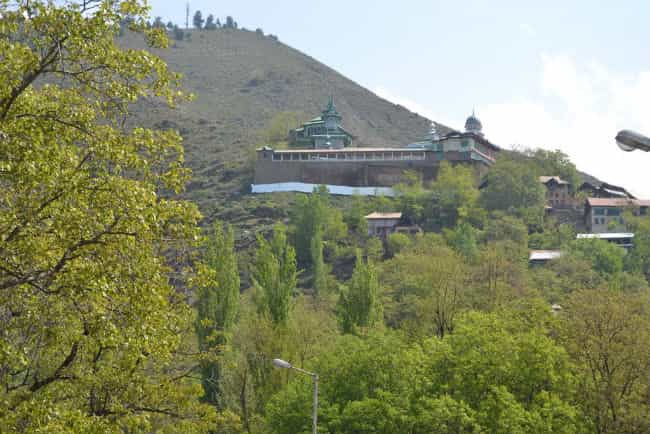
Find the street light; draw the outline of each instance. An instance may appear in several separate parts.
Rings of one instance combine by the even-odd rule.
[[[615,138],[617,144],[622,151],[630,152],[638,149],[642,150],[646,152],[650,152],[650,138],[636,132],[629,130],[622,130],[618,132]]]
[[[286,369],[292,369],[301,373],[311,376],[313,381],[313,403],[312,426],[312,434],[317,434],[317,419],[318,397],[318,382],[319,378],[317,374],[310,372],[294,366],[290,363],[281,359],[273,359],[273,365],[279,368]]]

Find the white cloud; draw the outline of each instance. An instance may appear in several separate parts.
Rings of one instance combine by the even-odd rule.
[[[631,129],[650,136],[650,71],[643,71],[633,76],[618,75],[597,62],[581,65],[569,56],[543,54],[539,86],[540,98],[526,97],[477,107],[477,115],[482,121],[486,136],[493,142],[505,147],[519,146],[528,147],[539,147],[551,150],[559,149],[568,154],[579,169],[608,182],[621,185],[643,198],[650,198],[650,153],[635,152],[625,153],[619,150],[614,141],[615,134],[622,129]],[[378,95],[429,118],[450,126],[462,126],[465,119],[453,119],[435,112],[423,105],[379,87],[374,90]]]
[[[644,71],[633,77],[618,76],[599,64],[579,65],[572,59],[566,56],[543,55],[540,88],[544,97],[533,100],[529,99],[491,104],[478,109],[487,136],[496,143],[507,145],[517,144],[561,150],[568,154],[580,169],[609,182],[620,184],[644,197],[650,197],[650,179],[647,174],[650,167],[650,154],[637,152],[629,154],[621,152],[614,143],[614,137],[619,129],[633,129],[650,135],[650,117],[646,108],[650,97],[650,71]]]
[[[534,27],[531,25],[527,23],[520,23],[519,26],[520,31],[526,35],[531,37],[536,35],[536,31]]]

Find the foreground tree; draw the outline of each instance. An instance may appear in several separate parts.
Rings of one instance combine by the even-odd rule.
[[[565,305],[562,327],[563,340],[569,353],[574,357],[580,370],[580,402],[593,425],[593,431],[600,433],[646,432],[650,430],[648,397],[650,393],[650,380],[647,373],[650,368],[650,324],[647,297],[617,293],[605,290],[584,290],[575,292]]]
[[[221,367],[216,357],[227,343],[236,319],[239,303],[240,280],[234,248],[234,236],[232,228],[227,225],[224,230],[220,222],[216,222],[206,242],[206,263],[207,267],[204,271],[206,280],[204,285],[199,289],[197,305],[198,314],[196,327],[200,348],[206,355],[206,359],[202,363],[201,369],[204,398],[207,402],[217,405],[221,404]]]
[[[344,434],[409,433],[427,434],[446,433],[589,433],[584,425],[571,363],[565,351],[546,335],[546,330],[536,321],[529,323],[530,309],[520,315],[504,312],[489,314],[472,312],[459,317],[455,332],[444,338],[433,337],[409,345],[396,333],[372,333],[364,337],[348,335],[339,338],[334,348],[317,356],[307,366],[319,374],[323,382],[319,399],[319,431]],[[309,425],[311,383],[300,377],[292,381],[270,400],[266,408],[267,431],[276,434],[308,433]],[[535,314],[544,320],[551,315],[546,310]]]
[[[181,191],[189,175],[182,166],[183,156],[178,133],[123,128],[130,104],[141,97],[159,97],[173,104],[181,95],[177,88],[178,77],[169,72],[164,62],[147,51],[123,50],[115,44],[120,22],[128,21],[132,31],[142,32],[151,46],[164,47],[167,42],[163,29],[146,29],[144,2],[87,0],[82,3],[32,1],[0,2],[0,184],[0,427],[10,432],[139,432],[157,430],[196,432],[215,426],[216,414],[212,407],[199,403],[200,384],[186,375],[197,362],[182,355],[191,353],[185,346],[193,332],[191,309],[170,281],[172,265],[186,263],[186,257],[178,252],[189,251],[198,235],[196,223],[200,216],[194,205],[165,197]],[[174,272],[175,285],[183,286],[184,273]]]

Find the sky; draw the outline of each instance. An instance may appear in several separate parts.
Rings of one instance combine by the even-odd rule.
[[[650,2],[646,0],[584,0],[506,1],[370,0],[288,1],[236,0],[226,1],[190,0],[190,11],[201,10],[204,17],[211,13],[222,20],[229,14],[243,27],[277,35],[281,41],[317,59],[379,95],[431,119],[461,130],[466,118],[474,109],[488,139],[505,148],[537,147],[560,150],[569,155],[578,168],[608,182],[624,186],[641,197],[650,199],[650,153],[620,151],[613,140],[618,130],[631,129],[650,136]],[[185,22],[185,2],[176,0],[150,0],[152,15],[181,24]]]

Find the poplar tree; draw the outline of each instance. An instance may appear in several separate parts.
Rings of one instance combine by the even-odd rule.
[[[199,289],[197,307],[198,313],[196,327],[200,349],[204,352],[219,354],[227,343],[238,313],[240,280],[234,246],[234,235],[231,226],[224,226],[219,222],[215,222],[213,228],[206,241],[206,250],[205,257],[209,275],[208,284]],[[208,358],[202,362],[201,370],[205,401],[216,405],[220,404],[221,386],[220,388],[221,367],[218,361],[213,358]]]
[[[267,314],[275,325],[286,324],[290,314],[292,297],[297,283],[297,269],[295,251],[287,241],[286,228],[279,224],[274,227],[272,239],[268,242],[262,235],[258,235],[258,247],[251,277],[258,294],[257,302],[260,313]]]
[[[197,10],[194,15],[193,18],[193,24],[195,28],[199,30],[203,28],[204,18],[203,20],[202,14],[200,10]]]
[[[338,306],[338,313],[342,329],[344,333],[356,333],[359,329],[371,327],[380,319],[381,321],[382,311],[378,294],[379,283],[375,267],[371,261],[364,261],[359,250],[357,252],[355,268],[352,276],[349,282],[346,286],[342,286]]]
[[[324,261],[323,254],[323,246],[322,231],[318,230],[312,239],[311,248],[311,259],[313,270],[313,288],[314,296],[317,297],[327,291],[327,267]]]
[[[214,16],[213,14],[209,14],[205,22],[205,24],[204,28],[207,30],[215,30],[217,29],[217,25],[216,25]]]
[[[328,195],[327,189],[323,186],[315,188],[313,194],[299,196],[295,205],[292,218],[295,229],[295,241],[297,257],[301,266],[312,264],[311,259],[311,248],[312,240],[318,231],[324,231],[327,217]]]

